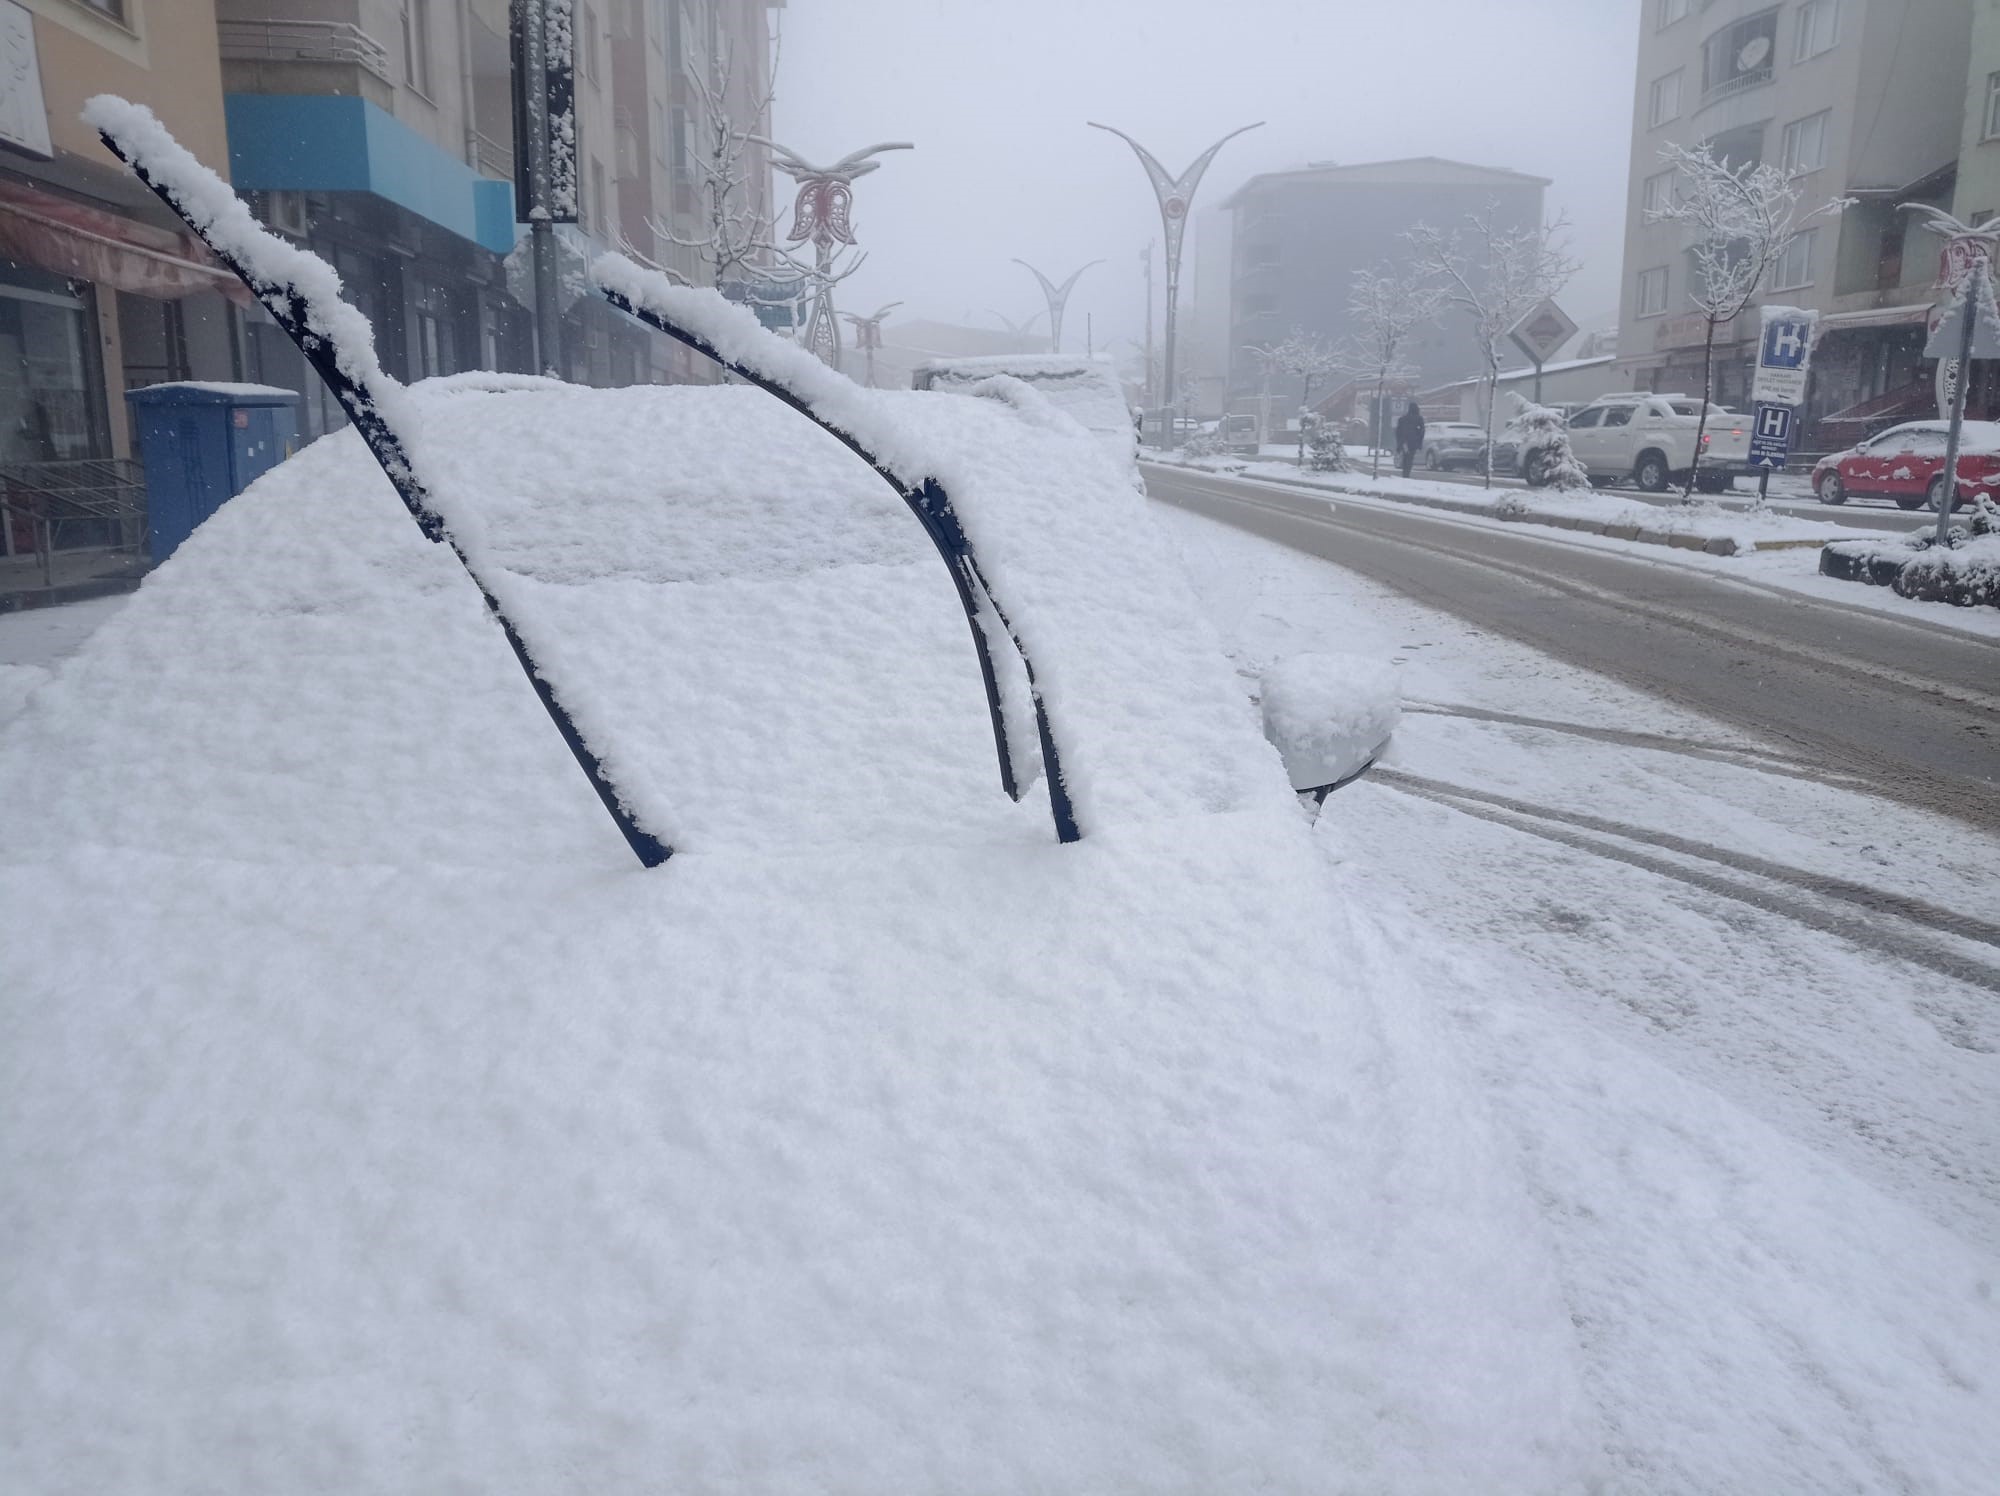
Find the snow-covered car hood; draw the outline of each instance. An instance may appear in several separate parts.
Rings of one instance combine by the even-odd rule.
[[[1263,1489],[1551,1489],[1577,1484],[1593,1440],[1533,1215],[1480,1124],[1416,986],[1436,976],[1342,918],[1256,716],[1138,499],[1073,425],[1003,401],[903,393],[910,434],[1017,467],[1009,501],[965,514],[1033,639],[1086,835],[1057,846],[1043,804],[1003,796],[964,622],[938,560],[886,484],[807,423],[750,389],[475,388],[418,387],[426,471],[608,761],[681,849],[660,869],[635,869],[451,557],[423,540],[351,433],[315,443],[212,518],[0,735],[0,895],[12,927],[0,950],[0,1362],[13,1370],[0,1418],[8,1491]]]

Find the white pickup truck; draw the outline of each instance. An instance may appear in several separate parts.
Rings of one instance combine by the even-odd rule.
[[[1643,490],[1657,492],[1684,480],[1693,460],[1701,411],[1700,399],[1688,395],[1632,392],[1602,396],[1570,416],[1568,425],[1572,450],[1594,481],[1630,481]],[[1727,490],[1736,476],[1748,474],[1749,418],[1712,404],[1701,436],[1702,452],[1698,486],[1707,493]]]

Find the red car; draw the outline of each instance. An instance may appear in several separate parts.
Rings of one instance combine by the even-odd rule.
[[[1812,471],[1813,490],[1821,502],[1838,506],[1851,497],[1888,497],[1907,511],[1928,505],[1935,511],[1944,487],[1943,469],[1948,428],[1944,421],[1925,421],[1896,426],[1845,451],[1822,458]],[[1963,425],[1953,508],[1961,508],[1978,492],[2000,493],[2000,422],[1966,420]]]

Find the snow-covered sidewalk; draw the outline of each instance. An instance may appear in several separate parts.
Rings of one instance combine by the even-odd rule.
[[[1160,510],[1248,681],[1284,655],[1329,647],[1401,662],[1409,709],[1384,767],[1329,800],[1315,839],[1336,870],[1351,921],[1388,951],[1428,968],[1434,1021],[1455,1034],[1505,1130],[1561,1271],[1576,1347],[1621,1492],[1986,1491],[2000,1460],[2000,1424],[1990,1416],[2000,1377],[2000,1100],[1994,933],[1924,922],[1924,902],[2000,883],[2000,844],[1951,823],[1850,792],[1773,748],[1400,599],[1329,564],[1164,505]],[[1857,909],[1850,936],[1839,933],[1843,879],[1910,902],[1914,919]]]
[[[1770,511],[1761,514],[1728,510],[1708,502],[1663,506],[1597,493],[1558,494],[1508,485],[1485,489],[1457,483],[1395,475],[1388,467],[1379,479],[1359,467],[1349,472],[1316,472],[1278,461],[1148,455],[1148,462],[1240,476],[1325,492],[1356,495],[1514,522],[1545,525],[1646,545],[1676,547],[1726,557],[1787,548],[1817,548],[1830,540],[1855,537],[1855,529]]]

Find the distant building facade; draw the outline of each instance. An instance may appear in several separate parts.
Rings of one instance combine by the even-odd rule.
[[[1922,358],[1925,317],[1935,294],[1940,242],[1900,205],[1916,202],[1975,215],[2000,208],[2000,14],[1988,0],[1646,0],[1636,76],[1618,366],[1627,388],[1699,390],[1705,320],[1688,305],[1692,268],[1685,229],[1646,218],[1671,192],[1672,176],[1659,156],[1663,144],[1706,145],[1734,163],[1767,162],[1801,174],[1804,211],[1841,196],[1856,200],[1843,214],[1811,221],[1763,289],[1762,301],[1813,308],[1823,315],[1806,410],[1808,446],[1839,446],[1875,428],[1935,412],[1935,366]],[[1739,406],[1748,398],[1758,319],[1755,308],[1717,331],[1718,400]],[[1991,374],[1983,370],[1972,391],[1976,409],[2000,414]]]
[[[43,483],[64,485],[94,471],[110,484],[133,452],[126,389],[175,379],[236,377],[236,314],[229,298],[246,294],[107,151],[78,115],[87,97],[111,91],[146,104],[191,148],[227,173],[227,144],[212,0],[179,0],[171,7],[134,0],[0,0],[0,270],[0,555],[27,554],[34,546],[29,506]],[[56,543],[77,543],[74,530]]]
[[[1427,157],[1356,165],[1314,164],[1300,170],[1258,175],[1243,185],[1224,204],[1231,212],[1229,292],[1229,397],[1238,406],[1261,390],[1262,366],[1245,347],[1278,342],[1296,328],[1338,344],[1357,331],[1348,308],[1355,274],[1361,270],[1405,266],[1411,253],[1404,236],[1419,223],[1447,229],[1463,225],[1466,215],[1493,208],[1506,228],[1540,227],[1548,179],[1513,171]],[[1428,384],[1471,372],[1482,362],[1476,341],[1463,317],[1448,313],[1415,335],[1406,355]]]

